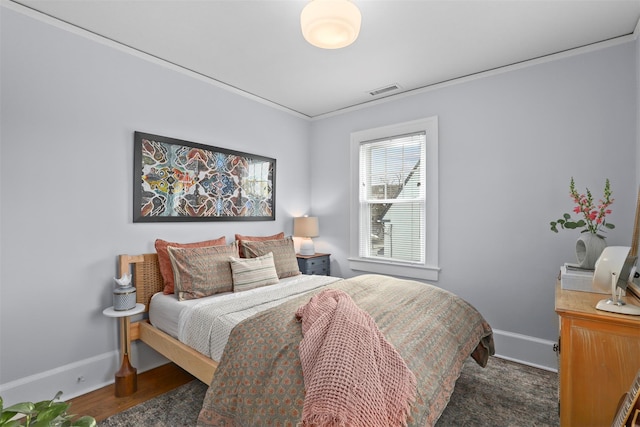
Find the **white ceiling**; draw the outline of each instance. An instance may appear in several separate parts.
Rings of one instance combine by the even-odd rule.
[[[359,37],[353,45],[339,50],[323,50],[307,44],[301,35],[299,16],[306,0],[13,0],[12,1],[177,65],[309,117],[315,117],[377,99],[368,92],[397,83],[402,89],[381,96],[392,95],[614,38],[632,34],[640,18],[640,0],[504,0],[500,1],[478,0],[353,0],[362,12],[362,25]]]

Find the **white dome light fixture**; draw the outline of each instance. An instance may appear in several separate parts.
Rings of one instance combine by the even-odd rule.
[[[325,49],[336,49],[345,47],[353,43],[358,36],[361,24],[361,13],[357,6],[348,0],[312,0],[303,9],[301,15],[301,27],[304,38],[311,44],[317,47]]]

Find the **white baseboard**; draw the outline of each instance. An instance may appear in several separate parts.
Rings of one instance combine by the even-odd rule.
[[[554,372],[558,372],[558,363],[557,354],[554,350],[554,346],[556,342],[506,331],[493,329],[493,333],[496,352],[496,356],[508,360]]]
[[[5,407],[20,402],[29,401],[34,402],[53,398],[58,391],[63,391],[62,400],[66,401],[108,385],[114,383],[114,374],[118,370],[121,361],[119,351],[112,351],[13,381],[0,385],[0,395],[3,399]],[[539,368],[557,372],[557,357],[553,349],[555,342],[510,332],[494,329],[494,339],[497,357]],[[132,364],[140,373],[167,363],[166,359],[144,344],[140,343],[132,343]]]
[[[34,402],[52,399],[58,391],[62,391],[61,400],[66,401],[114,383],[114,374],[120,368],[121,358],[119,350],[106,353],[82,360],[6,383],[0,385],[0,394],[6,407],[21,402]],[[132,364],[140,373],[169,362],[167,360],[144,344],[132,343]]]

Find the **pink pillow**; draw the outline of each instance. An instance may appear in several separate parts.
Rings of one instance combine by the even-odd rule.
[[[182,244],[180,243],[169,242],[159,239],[155,240],[155,246],[158,257],[159,267],[165,286],[163,292],[165,294],[174,294],[174,278],[171,261],[168,252],[167,247],[170,246],[180,248],[193,248],[213,246],[226,246],[226,237],[224,236],[217,239],[199,242],[187,243]]]
[[[245,258],[244,249],[242,245],[242,241],[258,241],[277,240],[281,240],[285,238],[284,232],[281,232],[274,235],[268,236],[246,236],[238,234],[235,234],[235,239],[239,245],[239,251],[240,257]]]

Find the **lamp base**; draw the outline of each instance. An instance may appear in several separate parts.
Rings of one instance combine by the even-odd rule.
[[[311,238],[305,238],[301,241],[299,253],[301,255],[314,255],[315,253],[315,249],[314,244]]]
[[[604,299],[597,302],[596,309],[615,313],[631,315],[640,315],[640,306],[633,305],[629,304],[619,301],[615,302],[611,299]]]

